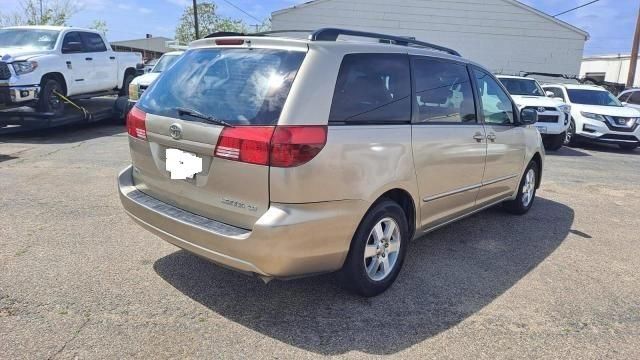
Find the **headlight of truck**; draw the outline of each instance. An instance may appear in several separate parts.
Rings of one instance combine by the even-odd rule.
[[[581,112],[581,115],[584,117],[591,119],[605,122],[606,120],[603,115],[586,112]]]
[[[571,106],[567,105],[561,105],[557,107],[560,108],[558,109],[566,114],[570,114],[571,110]]]
[[[139,98],[139,88],[137,84],[135,83],[131,83],[130,82],[128,92],[130,101],[131,100],[138,100]]]
[[[19,62],[14,62],[13,61],[12,66],[14,70],[17,75],[21,75],[26,74],[32,72],[38,67],[38,63],[35,61],[17,61]]]

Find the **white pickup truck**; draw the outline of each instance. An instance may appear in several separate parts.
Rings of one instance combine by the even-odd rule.
[[[69,97],[89,97],[111,93],[127,94],[129,84],[135,76],[138,65],[142,63],[141,55],[137,53],[114,52],[101,34],[93,30],[67,27],[41,26],[21,26],[0,29],[0,107],[34,106],[38,112],[61,114],[64,109],[64,102],[56,93]]]

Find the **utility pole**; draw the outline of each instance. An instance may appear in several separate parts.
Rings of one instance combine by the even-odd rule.
[[[199,26],[198,19],[197,4],[197,0],[193,0],[194,19],[195,31],[195,36],[196,40],[199,39]]]
[[[629,88],[633,87],[636,73],[637,62],[638,58],[638,53],[640,42],[640,8],[638,9],[638,15],[632,49],[630,61],[630,65],[626,87]]]

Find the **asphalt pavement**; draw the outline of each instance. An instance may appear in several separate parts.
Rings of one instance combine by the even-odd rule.
[[[337,287],[332,275],[289,281],[274,281],[265,285],[261,280],[226,270],[172,246],[134,224],[121,209],[116,189],[116,174],[130,162],[126,134],[122,125],[97,124],[0,137],[0,359],[101,358],[256,358],[295,359],[334,356],[356,358],[386,355],[396,358],[436,358],[511,359],[518,358],[625,359],[640,358],[640,149],[630,154],[605,145],[571,148],[548,154],[542,186],[531,212],[524,216],[508,215],[496,207],[443,228],[413,242],[404,267],[395,285],[383,295],[370,299],[359,298]]]

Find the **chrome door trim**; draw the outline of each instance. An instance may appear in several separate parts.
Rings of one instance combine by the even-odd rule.
[[[482,186],[490,185],[493,184],[511,179],[520,176],[517,174],[513,174],[511,175],[510,175],[494,179],[486,181],[487,182],[483,181]]]
[[[477,213],[491,207],[499,204],[509,198],[509,196],[505,196],[494,202],[488,204],[464,214],[434,226],[425,228],[421,233],[424,234],[431,232],[440,228],[447,225],[462,219]]]
[[[484,185],[480,183],[479,184],[475,184],[443,193],[438,194],[424,198],[422,202],[427,202],[436,200],[445,197],[472,190],[480,188],[480,187]]]

